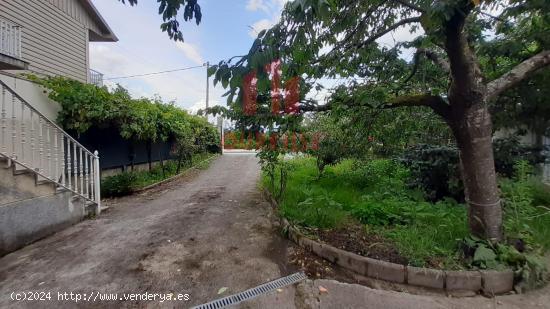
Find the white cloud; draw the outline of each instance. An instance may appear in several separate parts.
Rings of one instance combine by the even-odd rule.
[[[278,22],[280,18],[281,12],[284,6],[289,0],[249,0],[245,8],[250,11],[256,11],[260,10],[267,14],[270,18],[264,18],[256,22],[250,26],[252,28],[249,34],[251,37],[256,38],[258,33],[263,30],[270,28]]]
[[[206,74],[205,69],[198,68],[196,69],[171,73],[138,77],[126,79],[106,80],[105,84],[109,86],[114,86],[117,82],[129,90],[130,94],[134,97],[152,97],[157,94],[161,96],[165,101],[175,100],[178,106],[188,109],[192,109],[200,101],[204,102],[206,92],[206,84],[205,86]],[[95,43],[90,45],[91,61],[91,67],[105,74],[105,78],[134,75],[165,70],[170,68],[155,66],[145,59],[121,51],[114,45],[109,45],[102,43]],[[216,88],[211,84],[210,93],[211,101],[215,102],[216,98],[220,97],[224,90]]]
[[[261,10],[269,14],[270,13],[270,9],[268,5],[263,1],[265,0],[249,0],[246,6],[246,9],[250,11],[256,11]]]
[[[276,22],[276,21],[266,19],[262,19],[254,23],[251,27],[249,34],[252,38],[256,38],[259,32],[263,30],[271,28]]]
[[[176,47],[182,51],[187,58],[197,64],[201,65],[205,62],[201,55],[196,45],[185,42],[176,42]]]

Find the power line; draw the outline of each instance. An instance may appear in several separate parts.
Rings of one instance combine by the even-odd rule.
[[[161,74],[188,70],[198,68],[205,67],[204,63],[203,65],[197,66],[188,67],[177,69],[169,70],[154,72],[140,74],[125,76],[113,77],[109,78],[105,78],[102,80],[107,80],[124,79],[129,78],[138,77]]]

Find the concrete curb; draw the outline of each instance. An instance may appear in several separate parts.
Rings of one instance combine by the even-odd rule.
[[[188,171],[189,171],[196,168],[196,166],[203,163],[218,157],[218,155],[214,155],[210,157],[197,163],[190,167],[184,170],[178,174],[153,184],[137,189],[132,191],[132,194],[139,193],[141,193],[148,190],[159,186],[166,183],[170,182],[186,175]]]
[[[443,290],[456,296],[477,294],[481,292],[489,296],[508,293],[513,290],[514,282],[514,274],[512,270],[500,271],[449,271],[407,266],[374,259],[366,257],[336,248],[327,244],[317,242],[307,237],[290,224],[285,218],[281,218],[281,228],[286,233],[288,238],[303,248],[331,262],[360,275],[375,279],[433,289]],[[278,207],[277,203],[265,189],[264,194],[273,207]]]

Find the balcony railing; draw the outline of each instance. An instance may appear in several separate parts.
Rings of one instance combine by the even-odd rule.
[[[99,87],[102,87],[103,85],[103,74],[97,71],[90,69],[89,72],[89,82]]]
[[[2,19],[0,19],[0,53],[14,58],[21,59],[21,26],[17,25]]]

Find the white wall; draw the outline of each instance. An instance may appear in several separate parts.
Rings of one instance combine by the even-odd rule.
[[[31,105],[51,121],[56,122],[57,115],[61,108],[59,103],[49,99],[45,89],[33,82],[15,76],[10,74],[10,75],[0,71],[0,79]]]
[[[44,121],[40,121],[37,114],[31,114],[30,108],[22,108],[22,104],[6,90],[4,96],[0,91],[0,104],[5,111],[6,119],[1,119],[0,134],[0,151],[8,156],[16,158],[17,161],[34,169],[38,169],[47,176],[53,178],[61,173],[61,162],[64,155],[64,151],[61,146],[62,135],[61,131],[48,124]],[[8,75],[4,72],[0,72],[0,79],[18,95],[47,118],[54,123],[61,108],[58,103],[49,99],[44,88],[33,82],[13,76]]]

